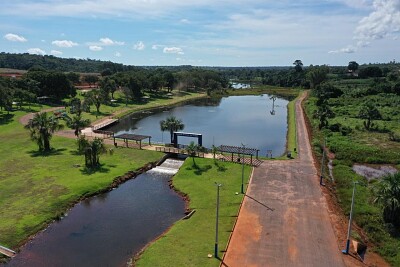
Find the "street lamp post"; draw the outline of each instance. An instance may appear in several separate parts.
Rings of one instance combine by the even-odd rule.
[[[219,210],[219,205],[220,187],[223,185],[216,182],[215,181],[215,185],[217,186],[217,192],[216,209],[216,226],[215,241],[214,254],[215,258],[218,258],[218,234]]]
[[[242,154],[242,173],[241,188],[241,193],[244,194],[244,156],[245,146],[246,145],[242,144],[243,149]]]
[[[350,243],[351,229],[353,213],[354,204],[355,192],[356,188],[356,184],[358,184],[358,182],[352,182],[354,183],[353,188],[352,197],[351,206],[349,222],[348,229],[346,245],[345,249],[343,250],[342,251],[343,254],[347,254],[349,253]]]

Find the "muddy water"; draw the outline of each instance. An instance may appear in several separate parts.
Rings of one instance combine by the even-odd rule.
[[[185,203],[176,193],[169,188],[168,184],[171,174],[166,174],[161,171],[140,174],[136,179],[128,181],[113,191],[83,201],[70,210],[67,217],[58,222],[52,224],[43,232],[37,235],[34,239],[21,249],[20,253],[5,266],[69,266],[123,266],[131,257],[142,249],[147,244],[160,235],[175,222],[184,216]],[[167,168],[176,168],[176,163],[171,163]]]

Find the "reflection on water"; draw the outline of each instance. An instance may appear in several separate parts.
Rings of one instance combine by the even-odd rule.
[[[6,266],[92,266],[123,266],[131,256],[138,252],[147,244],[162,233],[176,221],[184,216],[184,201],[173,191],[169,188],[168,183],[171,175],[159,173],[155,175],[148,173],[143,173],[133,180],[128,181],[113,191],[85,200],[75,206],[64,219],[51,225],[20,250],[22,251]]]
[[[172,115],[182,120],[185,125],[184,132],[199,133],[203,135],[203,146],[210,148],[213,144],[217,146],[224,144],[227,145],[240,146],[242,143],[249,147],[260,149],[260,155],[266,155],[267,150],[272,150],[275,157],[283,154],[285,149],[287,129],[287,107],[288,101],[280,98],[271,101],[269,94],[259,96],[233,96],[215,100],[205,99],[196,101],[192,104],[188,104],[170,109],[166,109],[160,110],[151,114],[144,114],[140,116],[136,114],[127,117],[123,119],[117,124],[112,126],[108,129],[118,134],[129,133],[148,135],[152,136],[152,141],[166,143],[170,142],[170,136],[168,132],[161,132],[159,122]],[[185,137],[179,137],[179,144],[188,144],[196,139]],[[274,110],[274,116],[270,115],[270,110]]]

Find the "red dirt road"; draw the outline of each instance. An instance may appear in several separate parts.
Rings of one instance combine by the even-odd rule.
[[[305,95],[296,102],[296,108],[299,156],[296,160],[276,161],[266,161],[255,169],[229,245],[223,261],[222,265],[231,267],[240,266],[329,266],[336,267],[345,266],[333,229],[328,212],[327,203],[320,187],[316,168],[315,168],[302,108],[301,102]]]

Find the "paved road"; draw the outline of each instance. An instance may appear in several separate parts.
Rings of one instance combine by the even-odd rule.
[[[333,230],[327,210],[327,205],[319,184],[319,179],[314,164],[310,145],[301,107],[301,102],[305,95],[296,102],[296,108],[299,156],[296,160],[276,161],[265,161],[255,169],[229,245],[223,261],[223,266],[235,267],[268,266],[316,266],[333,267],[345,266]]]

